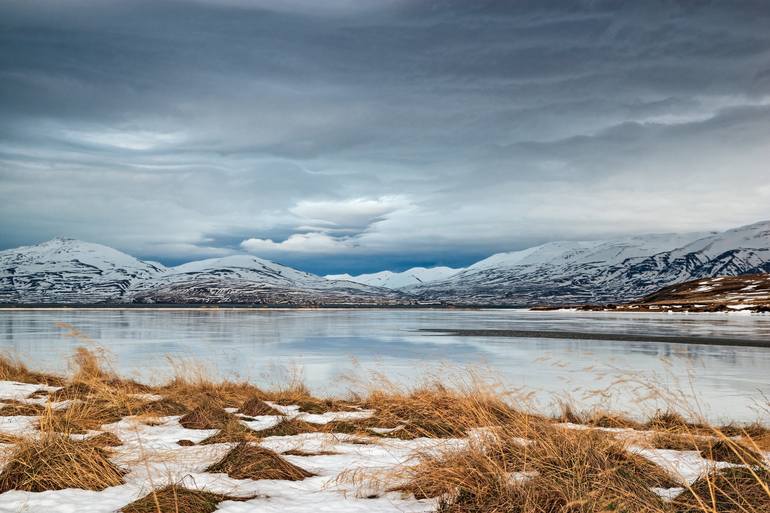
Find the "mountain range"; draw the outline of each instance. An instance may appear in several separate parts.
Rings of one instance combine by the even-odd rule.
[[[399,273],[388,271],[358,276],[342,275],[318,276],[250,255],[236,255],[191,262],[174,267],[143,261],[104,245],[59,238],[36,245],[0,251],[0,304],[206,304],[319,305],[390,305],[447,304],[518,306],[624,302],[638,299],[665,287],[697,279],[770,272],[770,220],[717,233],[659,234],[595,241],[557,241],[514,252],[498,253],[460,270],[446,267],[415,268]]]

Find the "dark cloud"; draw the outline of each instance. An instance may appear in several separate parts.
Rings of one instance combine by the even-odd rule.
[[[60,235],[84,238],[169,262],[246,250],[315,271],[368,270],[430,263],[460,265],[490,252],[513,249],[554,238],[600,237],[625,232],[717,229],[770,217],[770,190],[766,180],[770,118],[770,4],[762,1],[619,2],[364,0],[235,0],[95,1],[11,0],[0,4],[0,246],[7,247]]]

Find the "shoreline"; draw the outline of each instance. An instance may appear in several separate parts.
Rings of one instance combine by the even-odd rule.
[[[466,337],[534,338],[545,339],[606,341],[619,342],[645,342],[699,345],[770,348],[770,340],[711,337],[693,337],[689,338],[661,335],[627,334],[596,332],[551,331],[545,330],[510,330],[488,329],[455,329],[421,328],[417,332]]]

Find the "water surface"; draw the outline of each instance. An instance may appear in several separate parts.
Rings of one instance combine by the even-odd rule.
[[[348,378],[380,372],[401,384],[413,384],[429,373],[447,377],[461,368],[472,367],[505,383],[506,387],[536,392],[534,401],[544,409],[566,394],[585,405],[600,403],[633,412],[661,407],[660,399],[640,404],[638,396],[648,384],[676,395],[698,396],[700,410],[713,419],[753,420],[767,414],[756,408],[766,406],[770,390],[770,349],[696,344],[697,337],[770,339],[770,316],[725,315],[645,314],[594,312],[535,312],[516,310],[221,310],[198,309],[176,310],[65,310],[0,310],[0,349],[13,352],[35,369],[66,371],[69,356],[78,345],[100,345],[108,350],[119,372],[153,382],[168,376],[171,370],[166,356],[202,362],[211,374],[221,377],[241,377],[264,385],[285,379],[286,374],[300,370],[306,383],[318,394],[338,393],[358,386]],[[686,343],[461,336],[419,332],[435,329],[553,330],[630,335],[662,335],[674,337]],[[613,387],[609,394],[596,394],[618,380],[627,382]]]

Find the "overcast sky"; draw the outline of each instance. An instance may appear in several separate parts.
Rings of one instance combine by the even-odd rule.
[[[0,249],[66,236],[107,244],[136,255],[170,263],[246,251],[314,272],[400,270],[412,265],[464,265],[497,251],[512,250],[555,239],[600,238],[633,233],[724,229],[770,218],[770,1],[592,1],[206,0],[152,1],[3,0],[0,4]]]

